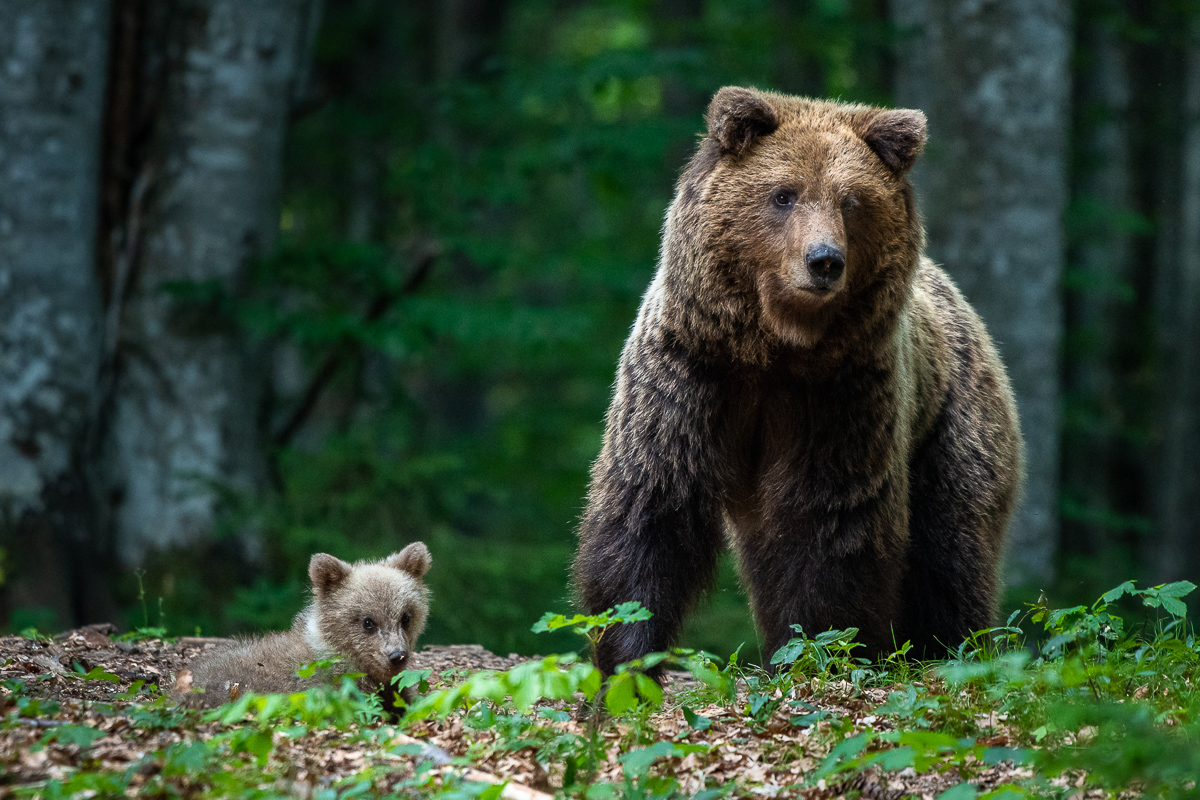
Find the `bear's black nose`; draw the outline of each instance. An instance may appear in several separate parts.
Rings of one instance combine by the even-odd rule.
[[[398,669],[403,667],[407,659],[407,652],[400,649],[395,649],[387,654],[392,667]]]
[[[809,273],[818,288],[827,288],[833,285],[843,274],[845,266],[845,257],[843,251],[835,245],[827,243],[820,243],[810,247],[806,254],[806,263]]]

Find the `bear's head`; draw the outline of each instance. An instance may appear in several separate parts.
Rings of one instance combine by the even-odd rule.
[[[314,554],[308,568],[314,595],[306,636],[315,649],[346,657],[348,671],[365,673],[370,681],[384,685],[404,668],[428,617],[429,597],[423,578],[431,564],[431,555],[424,543],[416,542],[380,561],[351,564],[325,553]]]
[[[707,133],[680,180],[677,195],[668,218],[664,264],[682,290],[706,306],[693,316],[725,331],[745,326],[722,318],[734,313],[754,320],[760,337],[799,348],[845,348],[857,334],[893,320],[904,301],[921,250],[922,234],[907,176],[926,139],[926,118],[919,112],[811,100],[728,86],[715,94],[707,114]]]

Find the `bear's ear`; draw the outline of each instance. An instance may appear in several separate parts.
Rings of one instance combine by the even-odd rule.
[[[401,551],[390,556],[384,560],[383,565],[409,573],[415,578],[420,579],[426,574],[431,564],[431,556],[426,545],[421,542],[414,542],[406,547]]]
[[[319,597],[323,597],[335,590],[344,582],[349,575],[352,568],[350,564],[326,553],[319,553],[312,556],[309,566],[309,575],[315,594]]]
[[[860,136],[894,174],[903,175],[911,168],[922,151],[926,140],[926,116],[920,111],[904,109],[877,111],[859,124]]]
[[[709,106],[707,114],[708,133],[717,143],[721,154],[729,154],[737,157],[747,150],[757,138],[774,132],[779,124],[775,111],[765,99],[748,89],[737,87],[724,87],[717,92]]]

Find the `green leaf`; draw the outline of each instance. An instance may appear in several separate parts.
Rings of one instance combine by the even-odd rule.
[[[507,782],[502,783],[488,784],[478,795],[479,800],[497,800],[501,795],[503,791],[507,786]],[[370,786],[369,781],[364,785]]]
[[[45,743],[56,741],[63,745],[76,746],[82,748],[88,748],[98,739],[104,736],[105,732],[88,726],[69,724],[54,727],[42,737],[41,741]]]
[[[609,712],[616,716],[632,709],[636,706],[636,699],[632,675],[628,673],[622,673],[612,677],[604,698],[605,705]]]
[[[654,680],[639,672],[635,674],[635,678],[637,691],[641,698],[654,707],[661,705],[663,697],[663,692],[661,688]]]
[[[914,765],[915,753],[911,747],[901,747],[884,751],[873,757],[873,761],[885,770],[900,770]]]
[[[203,770],[208,760],[210,746],[208,742],[202,740],[190,743],[181,742],[171,746],[166,751],[163,770],[165,775],[196,774]]]
[[[657,759],[675,754],[674,744],[670,742],[659,742],[649,746],[632,750],[620,756],[618,760],[623,764],[626,774],[632,778],[641,777]]]
[[[592,699],[600,689],[603,679],[602,672],[597,668],[589,666],[587,671],[583,678],[580,679],[578,686],[579,691],[583,692],[588,701]]]
[[[233,703],[228,704],[215,710],[222,725],[231,725],[243,719],[249,708],[252,697],[250,694],[246,694]]]
[[[549,632],[574,625],[584,618],[578,614],[570,620],[567,620],[564,615],[551,612],[546,612],[531,628],[531,632],[536,633],[544,633]]]
[[[1032,752],[1026,749],[1010,748],[984,748],[982,756],[982,760],[989,765],[996,765],[1007,760],[1019,765],[1030,763],[1032,759]]]
[[[1111,603],[1125,595],[1132,594],[1135,590],[1134,582],[1127,581],[1104,593],[1100,598],[1106,603]]]
[[[1184,580],[1156,587],[1159,594],[1163,596],[1176,597],[1182,597],[1188,595],[1196,589],[1196,584],[1186,580]]]
[[[811,778],[814,782],[835,772],[847,761],[858,755],[865,746],[868,739],[868,733],[864,732],[844,740],[832,749],[819,768],[812,774]]]
[[[948,789],[937,796],[936,800],[975,800],[977,793],[977,788],[972,784],[965,782]]]
[[[393,677],[391,682],[394,689],[398,691],[411,687],[418,687],[419,691],[428,691],[428,678],[432,675],[432,670],[405,670]]]
[[[269,755],[274,746],[272,732],[269,728],[257,731],[246,738],[241,744],[242,748],[255,756],[260,767],[266,764]]]
[[[712,723],[711,719],[697,714],[689,707],[685,705],[682,708],[686,723],[693,729],[699,731],[704,731],[711,727]]]
[[[916,751],[925,754],[933,754],[945,749],[955,749],[958,743],[955,738],[947,734],[930,731],[905,731],[900,734],[899,743],[913,747]]]
[[[103,670],[101,667],[95,667],[82,677],[86,680],[97,680],[112,683],[119,683],[120,679],[117,675]]]
[[[653,616],[652,612],[645,608],[638,601],[631,601],[617,605],[612,612],[612,621],[622,623],[629,623],[649,620]]]
[[[1187,612],[1186,604],[1181,600],[1175,597],[1167,596],[1160,597],[1163,609],[1168,613],[1177,618],[1182,618],[1186,616]]]

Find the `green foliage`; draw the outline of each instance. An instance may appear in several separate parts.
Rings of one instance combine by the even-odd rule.
[[[573,654],[534,659],[504,672],[479,671],[429,692],[429,673],[404,673],[395,684],[425,690],[399,722],[402,729],[454,728],[470,746],[457,768],[489,754],[523,751],[557,775],[565,798],[683,798],[683,775],[695,765],[720,762],[736,744],[756,739],[764,763],[789,764],[804,755],[811,763],[785,788],[789,795],[818,790],[846,793],[874,775],[938,778],[944,798],[1060,796],[1067,786],[1103,796],[1194,797],[1200,730],[1200,645],[1187,625],[1181,601],[1195,588],[1185,581],[1142,589],[1127,581],[1085,606],[1057,609],[1040,600],[1004,626],[978,633],[947,662],[914,665],[898,655],[869,665],[854,656],[853,631],[830,631],[789,641],[772,676],[734,656],[724,663],[686,649],[670,653],[671,662],[690,671],[697,682],[680,695],[665,697],[644,671],[667,662],[668,654],[651,655],[607,677]],[[338,783],[328,797],[378,791],[384,779],[390,792],[417,797],[496,797],[497,787],[433,769],[421,745],[395,744],[399,730],[384,723],[379,698],[359,691],[351,678],[291,695],[248,695],[204,714],[175,707],[165,697],[136,685],[115,698],[121,705],[94,704],[92,713],[124,716],[134,727],[178,733],[124,772],[85,758],[55,781],[15,790],[18,796],[60,797],[127,792],[137,775],[139,794],[258,796],[288,769],[283,744],[310,734],[415,761],[403,780],[369,765]],[[646,621],[646,612],[634,604],[587,617],[547,614],[534,626],[540,630],[573,628],[593,641],[616,624]],[[5,712],[0,728],[20,728],[65,710],[32,697],[28,682],[9,681],[0,686]],[[52,722],[33,747],[89,750],[106,734],[95,726]],[[753,783],[707,783],[692,798],[710,798],[765,789]],[[770,751],[771,731],[803,731],[804,752]],[[999,764],[1009,778],[985,793],[976,788]],[[661,722],[678,708],[684,728],[667,736]],[[1116,605],[1133,602],[1143,617],[1120,616]],[[582,729],[567,707],[591,710]],[[1040,638],[1027,636],[1021,623],[1036,624]]]
[[[549,611],[530,629],[535,633],[544,633],[563,628],[571,627],[577,634],[586,636],[593,643],[599,640],[605,631],[614,624],[622,624],[650,620],[653,614],[635,601],[620,604],[598,615],[590,615],[576,614],[570,618]]]

